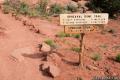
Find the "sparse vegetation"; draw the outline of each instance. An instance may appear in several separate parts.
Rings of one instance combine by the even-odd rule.
[[[72,37],[76,38],[80,38],[80,34],[73,34]]]
[[[51,15],[58,14],[59,14],[63,12],[63,7],[59,4],[56,3],[50,6],[50,13]]]
[[[22,14],[26,15],[31,11],[29,7],[26,3],[22,2],[21,1],[20,6],[18,10],[19,13]]]
[[[54,48],[56,47],[56,45],[54,41],[50,39],[48,39],[44,41],[45,43]]]
[[[94,53],[91,57],[94,61],[97,61],[101,60],[102,57],[101,56],[99,53]]]
[[[115,60],[118,62],[120,62],[120,53],[116,55]]]
[[[39,13],[41,15],[47,15],[47,11],[46,11],[48,3],[48,0],[41,0],[38,4],[37,6],[36,4],[36,9]]]
[[[70,34],[64,33],[65,32],[60,32],[55,36],[62,38],[66,37],[70,37]]]
[[[18,13],[21,14],[27,15],[30,10],[29,6],[25,3],[23,2],[18,1],[20,0],[16,0],[15,2],[11,0],[6,0],[3,5],[4,5],[3,8],[3,12],[6,13],[10,13],[10,12],[18,14]]]
[[[72,48],[71,49],[71,50],[76,52],[79,53],[81,49],[78,47],[74,47]]]

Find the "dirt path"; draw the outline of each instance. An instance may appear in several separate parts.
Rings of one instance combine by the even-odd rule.
[[[31,32],[25,27],[20,23],[22,22],[17,21],[9,15],[6,15],[1,12],[0,13],[0,26],[1,26],[7,30],[5,30],[5,34],[3,37],[0,33],[0,80],[51,80],[47,78],[42,76],[42,75],[39,70],[39,67],[40,63],[41,63],[39,58],[35,59],[30,58],[26,58],[26,62],[20,62],[22,63],[16,62],[14,62],[12,58],[11,59],[10,55],[15,49],[28,46],[37,46],[35,45],[42,41],[42,38],[38,35],[32,32]]]

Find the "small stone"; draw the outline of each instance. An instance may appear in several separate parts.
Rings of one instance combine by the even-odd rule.
[[[51,51],[51,47],[47,44],[46,43],[42,43],[41,51],[46,52],[47,52]]]

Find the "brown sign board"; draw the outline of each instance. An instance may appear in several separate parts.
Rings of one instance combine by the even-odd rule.
[[[74,34],[85,33],[94,32],[98,32],[102,31],[103,27],[103,25],[83,25],[79,26],[65,26],[64,31],[66,32],[64,33]]]
[[[82,14],[60,14],[60,25],[65,25],[63,26],[70,25],[77,25],[90,24],[107,24],[108,23],[108,19],[109,15],[106,13],[84,13]]]

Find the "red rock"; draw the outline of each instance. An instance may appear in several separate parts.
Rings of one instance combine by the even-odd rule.
[[[57,66],[51,65],[50,64],[48,71],[49,69],[49,73],[50,73],[53,78],[54,76],[54,78],[59,76],[60,74],[60,70]]]
[[[49,52],[51,49],[51,47],[45,43],[42,43],[41,51],[44,52]]]

